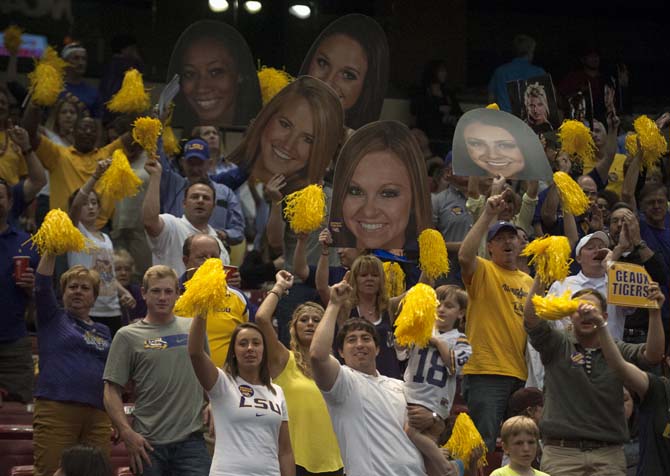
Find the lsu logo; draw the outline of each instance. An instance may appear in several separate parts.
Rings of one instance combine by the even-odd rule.
[[[242,384],[244,385],[239,385],[239,387],[238,388],[242,396],[242,402],[246,396],[248,398],[253,396],[254,395],[254,391],[252,387]]]
[[[239,408],[251,408],[263,410],[269,410],[280,415],[281,415],[281,409],[279,405],[274,402],[261,398],[256,398],[252,400],[246,398],[248,397],[242,396],[240,400]],[[257,413],[256,416],[263,416]]]
[[[463,214],[463,210],[461,207],[455,206],[456,207],[452,207],[451,212],[453,215],[457,215],[458,216]]]
[[[162,350],[168,347],[168,345],[166,341],[161,338],[155,338],[151,339],[148,339],[144,341],[144,349],[153,349]]]

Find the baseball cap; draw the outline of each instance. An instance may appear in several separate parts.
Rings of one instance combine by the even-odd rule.
[[[591,239],[598,238],[604,242],[605,247],[610,247],[610,241],[606,233],[599,231],[595,232],[587,235],[581,238],[576,247],[575,252],[575,256],[579,256],[581,250]]]
[[[183,156],[186,160],[191,157],[196,157],[202,160],[209,160],[209,151],[208,144],[204,140],[200,139],[193,139],[188,141],[184,147],[184,152]]]
[[[508,229],[516,233],[517,229],[515,225],[510,222],[506,221],[498,221],[492,225],[489,229],[487,236],[487,242],[492,240],[500,231],[504,229]]]

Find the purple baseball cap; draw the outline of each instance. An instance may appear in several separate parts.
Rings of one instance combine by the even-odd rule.
[[[510,222],[506,221],[499,221],[490,226],[488,231],[487,238],[487,242],[492,240],[501,230],[508,229],[516,233],[517,229],[515,225]]]
[[[188,141],[184,147],[184,152],[183,157],[186,159],[193,157],[196,157],[202,160],[209,160],[209,149],[208,145],[204,140],[200,139],[193,139]]]

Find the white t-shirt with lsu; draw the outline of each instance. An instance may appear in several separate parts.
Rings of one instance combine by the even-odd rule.
[[[374,376],[357,371],[347,366],[341,366],[334,384],[330,391],[322,391],[328,408],[340,448],[347,476],[366,476],[379,475],[412,476],[425,474],[422,456],[404,432],[404,423],[406,419],[406,405],[402,381],[380,375]]]
[[[263,385],[253,385],[238,376],[234,378],[218,368],[219,376],[214,386],[208,393],[210,399],[216,432],[216,441],[210,476],[280,476],[280,471],[278,455],[280,427],[283,421],[288,421],[287,407],[282,389],[276,385],[272,385],[276,395]]]

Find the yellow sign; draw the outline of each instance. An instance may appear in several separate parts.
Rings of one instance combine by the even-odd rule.
[[[647,298],[652,280],[644,268],[638,265],[621,262],[616,262],[608,268],[608,294],[607,299],[607,303],[625,307],[658,308],[657,302]]]

